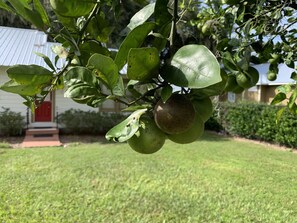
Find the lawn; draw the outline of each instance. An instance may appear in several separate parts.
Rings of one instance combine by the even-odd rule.
[[[147,222],[151,223],[164,222],[208,222],[264,222],[275,223],[279,222],[290,223],[297,222],[297,153],[272,149],[267,146],[246,142],[241,142],[228,138],[207,133],[202,140],[189,145],[179,145],[167,141],[163,149],[154,155],[141,155],[133,151],[125,144],[112,144],[104,142],[98,142],[87,144],[72,144],[66,148],[0,149],[0,223],[15,222],[78,223],[93,222]]]

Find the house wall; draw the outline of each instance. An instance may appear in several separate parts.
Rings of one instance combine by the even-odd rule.
[[[24,100],[22,97],[16,94],[10,93],[0,90],[0,110],[2,110],[2,107],[9,108],[11,109],[9,110],[16,112],[20,112],[22,116],[26,117],[27,111],[27,107],[23,104]],[[2,85],[6,82],[10,80],[9,79],[6,74],[6,71],[8,67],[1,67],[0,65],[0,85]]]
[[[261,101],[265,103],[271,103],[271,102],[276,94],[276,88],[279,86],[263,85],[261,87]]]

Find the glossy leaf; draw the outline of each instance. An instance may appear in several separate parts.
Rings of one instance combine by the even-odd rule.
[[[0,89],[4,91],[21,95],[26,96],[33,96],[41,92],[41,89],[36,86],[28,84],[20,84],[13,80],[11,80],[5,83],[1,86],[0,85]]]
[[[118,68],[114,61],[111,58],[101,54],[94,54],[89,59],[87,67],[94,72],[92,73],[95,74],[99,79],[103,81],[106,86],[111,90],[116,86],[118,82],[119,72]]]
[[[157,0],[155,6],[154,14],[157,26],[163,27],[166,23],[167,24],[172,21],[172,16],[169,12],[168,10],[168,6],[169,0]]]
[[[118,81],[116,85],[112,90],[112,93],[117,96],[124,96],[125,94],[125,89],[123,79],[121,76],[119,76]]]
[[[44,25],[42,17],[39,13],[38,11],[32,9],[29,5],[27,0],[9,0],[8,2],[12,5],[15,10],[17,14],[24,18],[26,20],[33,24],[37,27],[41,29],[45,28],[44,27]]]
[[[66,91],[65,90],[64,96],[68,98],[74,98],[81,99],[90,98],[96,96],[98,93],[97,89],[94,87],[86,83],[82,82],[78,82],[74,84],[70,85]]]
[[[69,83],[68,87],[64,94],[64,97],[70,98],[77,102],[77,103],[86,104],[93,107],[98,107],[102,102],[106,100],[106,97],[101,94],[100,89],[100,88],[93,86],[85,82],[79,81],[81,80],[76,80],[72,79]]]
[[[142,115],[148,110],[146,109],[142,109],[134,112],[126,119],[108,131],[105,136],[107,140],[112,140],[116,142],[123,142],[131,138],[137,131],[140,125],[139,124],[139,120],[141,116]]]
[[[130,31],[137,27],[138,26],[142,24],[154,13],[155,3],[151,3],[144,7],[139,11],[130,19],[130,23],[127,26],[127,27]]]
[[[161,93],[161,98],[164,103],[166,103],[166,102],[171,96],[173,92],[173,90],[172,86],[168,85],[166,85],[166,86],[162,88]]]
[[[143,24],[138,26],[129,33],[122,43],[116,56],[115,61],[116,65],[117,65],[119,70],[121,70],[125,64],[127,60],[127,55],[131,48],[137,48],[141,46],[147,36],[152,30],[155,26],[155,23],[149,22]]]
[[[38,12],[42,19],[43,23],[47,25],[48,26],[50,26],[50,21],[47,14],[45,9],[41,3],[40,4],[40,0],[33,0],[34,4],[34,9]]]
[[[165,68],[162,72],[162,77],[168,82],[181,87],[198,88],[203,88],[217,83],[223,80],[220,75],[220,65],[215,57],[205,46],[201,45],[186,45],[178,50],[173,57],[169,66],[165,66]]]
[[[41,53],[35,52],[35,54],[43,58],[44,62],[49,66],[50,69],[51,67],[52,71],[55,71],[55,68],[53,64],[49,58],[49,57]]]
[[[88,25],[87,30],[93,38],[101,42],[105,42],[104,43],[108,42],[109,38],[109,36],[112,32],[114,28],[114,27],[110,25],[106,19],[102,16],[98,14],[99,15],[97,15],[91,19]]]
[[[52,76],[53,78],[53,73],[50,71],[40,66],[34,65],[15,65],[7,70],[7,73],[10,79],[14,80],[17,84],[27,85],[31,84],[33,86],[37,86],[51,82]]]
[[[128,60],[128,64],[127,75],[129,79],[143,81],[147,81],[157,76],[160,62],[158,50],[155,48],[133,48],[129,51]]]
[[[213,85],[208,86],[208,87],[197,89],[193,89],[192,92],[195,96],[195,97],[202,98],[214,96],[222,94],[226,86],[228,78],[228,76],[224,70],[221,70],[221,75],[222,81]]]
[[[271,103],[273,105],[275,105],[283,101],[287,98],[286,94],[282,92],[279,92],[274,98]]]
[[[98,87],[99,86],[99,82],[97,78],[92,74],[92,71],[84,67],[81,67],[77,66],[79,67],[74,67],[67,71],[64,76],[64,80],[66,83],[66,85],[70,85],[72,84],[71,80],[77,80],[83,83],[85,83],[89,85],[94,87]]]

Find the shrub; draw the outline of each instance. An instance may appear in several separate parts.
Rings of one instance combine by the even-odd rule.
[[[227,132],[233,135],[249,138],[254,139],[252,138],[256,138],[256,134],[255,134],[258,128],[261,110],[260,106],[258,106],[254,104],[246,104],[242,103],[238,104],[231,104],[227,103],[229,104],[225,104],[225,108],[223,110],[223,114],[221,115],[222,121],[223,124],[224,122],[224,127]]]
[[[66,111],[58,116],[58,122],[62,127],[61,132],[67,134],[103,134],[105,133],[116,124],[123,120],[126,116],[124,114],[116,113],[97,112],[93,111],[84,111],[76,109],[71,109]]]
[[[283,145],[284,145],[297,148],[297,119],[296,115],[294,115],[287,110],[282,114],[282,115],[278,123],[277,128],[276,134],[275,138],[277,142]]]
[[[7,108],[2,107],[3,111],[0,112],[0,134],[4,135],[5,136],[14,136],[21,135],[22,133],[22,131],[25,125],[25,121],[24,123],[25,118],[21,115],[21,113],[14,112]]]
[[[297,116],[291,113],[287,110],[284,111],[281,117],[276,124],[277,118],[277,113],[280,107],[269,105],[264,104],[260,104],[244,103],[242,102],[237,104],[225,103],[220,103],[219,115],[217,116],[219,124],[221,122],[224,129],[227,133],[232,135],[239,136],[247,138],[256,139],[279,144],[291,147],[297,148]]]
[[[261,108],[262,109],[261,112],[259,120],[258,128],[255,134],[257,135],[255,136],[261,140],[269,142],[276,142],[276,139],[275,139],[277,131],[276,119],[277,107],[272,106],[268,105],[262,105]]]

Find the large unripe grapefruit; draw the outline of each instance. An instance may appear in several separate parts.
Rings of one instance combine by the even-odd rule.
[[[141,117],[140,122],[141,127],[140,125],[138,132],[131,138],[127,140],[128,143],[131,148],[136,151],[143,154],[151,154],[156,152],[161,149],[165,142],[166,136],[156,125],[153,119],[146,117]]]
[[[154,109],[154,118],[157,125],[162,131],[168,134],[179,134],[188,130],[192,126],[195,119],[195,110],[190,100],[183,95],[179,94],[173,94],[165,103],[161,100],[159,100]]]
[[[168,139],[176,143],[182,144],[186,144],[194,142],[202,136],[204,132],[204,122],[198,114],[197,114],[195,118],[195,119],[194,123],[190,129],[185,132],[178,134],[168,135]]]

